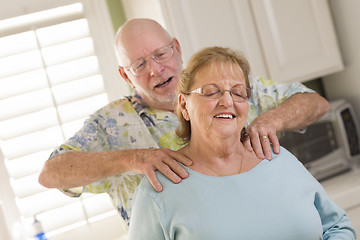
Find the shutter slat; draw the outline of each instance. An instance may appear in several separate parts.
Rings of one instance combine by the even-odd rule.
[[[72,61],[65,63],[47,67],[47,72],[50,79],[52,85],[59,84],[78,79],[95,75],[99,73],[98,60],[95,56],[84,58],[77,60]]]
[[[24,135],[2,142],[2,147],[3,153],[6,158],[10,160],[24,156],[30,154],[44,150],[50,149],[58,145],[63,141],[63,137],[61,129],[59,126],[56,126],[45,130],[39,131]]]
[[[12,97],[44,88],[49,87],[47,81],[46,77],[46,73],[44,69],[40,69],[38,70],[32,71],[21,74],[14,75],[9,77],[0,79],[0,85],[2,86],[0,89],[0,99],[8,98]]]
[[[36,31],[40,45],[43,48],[50,46],[67,42],[87,37],[91,36],[90,35],[87,19],[78,19],[78,20],[66,22],[59,24],[43,28],[37,29]]]
[[[50,155],[51,151],[50,149],[48,150],[42,151],[31,154],[26,155],[6,162],[6,164],[8,171],[9,175],[12,179],[16,179],[24,177],[28,175],[39,173],[43,165],[43,164],[48,158]]]
[[[26,52],[15,55],[7,56],[9,57],[0,58],[0,78],[2,78],[17,74],[19,74],[34,70],[41,69],[43,66],[41,56],[39,51],[37,50],[34,50]]]
[[[72,41],[45,48],[41,49],[45,64],[49,66],[66,62],[95,55],[94,50],[92,39],[88,37],[81,39]]]
[[[22,115],[27,114],[47,108],[53,106],[53,102],[52,95],[50,89],[42,89],[24,94],[1,100],[0,101],[0,110],[1,114],[0,117],[0,121],[21,116]]]
[[[78,19],[83,17],[83,8],[81,3],[77,3],[70,5],[56,8],[35,13],[24,15],[20,17],[11,18],[0,21],[0,27],[1,31],[0,33],[0,37],[14,34],[27,31],[34,29],[48,26],[53,25],[60,23]]]
[[[8,36],[0,38],[0,46],[2,46],[0,49],[0,57],[5,57],[36,49],[37,48],[36,37],[33,31],[27,31],[29,32],[25,32]]]
[[[7,140],[34,132],[34,131],[38,131],[59,125],[59,122],[57,116],[55,107],[50,107],[39,111],[35,111],[28,114],[25,114],[18,117],[5,120],[0,122],[0,139]]]
[[[103,93],[103,94],[98,95],[70,103],[59,106],[58,108],[60,115],[60,117],[62,122],[69,122],[77,119],[84,118],[86,117],[92,113],[96,110],[103,106],[108,102],[107,95]]]
[[[98,74],[93,76],[92,76],[72,81],[59,85],[52,87],[52,89],[56,103],[60,105],[75,101],[86,98],[104,93],[104,86],[102,76]]]

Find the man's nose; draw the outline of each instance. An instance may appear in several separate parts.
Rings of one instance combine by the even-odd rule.
[[[163,64],[161,64],[157,62],[152,58],[149,59],[150,71],[150,75],[152,76],[156,76],[164,70],[164,68]]]

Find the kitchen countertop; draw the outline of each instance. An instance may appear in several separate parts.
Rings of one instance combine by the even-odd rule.
[[[348,171],[339,175],[326,180],[320,182],[326,190],[328,194],[331,198],[333,200],[343,208],[348,209],[355,207],[359,205],[360,207],[360,161],[358,164],[354,165],[351,170]]]
[[[323,186],[332,200],[345,210],[347,215],[350,219],[356,231],[358,236],[360,235],[360,160],[358,163],[352,167],[350,171],[344,173],[324,181],[320,182]]]

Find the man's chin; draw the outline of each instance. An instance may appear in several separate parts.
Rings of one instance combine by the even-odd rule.
[[[175,91],[176,93],[176,87],[169,85],[170,86],[166,86],[159,88],[155,88],[154,91],[154,99],[157,99],[158,101],[165,102],[171,102],[175,101],[176,97]]]
[[[164,96],[159,96],[156,98],[156,102],[153,104],[159,107],[156,107],[162,110],[174,111],[176,101],[175,96],[173,93],[172,95]]]
[[[150,107],[158,109],[165,110],[173,111],[176,102],[176,98],[175,89],[168,90],[166,91],[162,91],[159,89],[153,89],[153,91],[151,94],[147,94],[144,92],[138,92],[142,97],[143,101]]]

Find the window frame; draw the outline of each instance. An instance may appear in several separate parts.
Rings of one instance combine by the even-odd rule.
[[[89,25],[90,34],[92,37],[96,55],[99,61],[99,66],[104,82],[105,91],[109,101],[112,101],[126,95],[130,94],[130,86],[123,80],[118,72],[118,66],[116,56],[114,50],[114,31],[106,1],[90,0],[54,0],[50,1],[34,0],[24,0],[12,1],[0,0],[2,6],[6,6],[0,10],[0,20],[20,16],[22,15],[67,5],[74,3],[82,3],[84,8],[84,13]],[[0,141],[0,190],[0,204],[2,208],[10,236],[15,227],[20,228],[21,219],[21,215],[15,201],[15,194],[11,186],[8,172],[5,164],[4,157],[1,151],[1,138]],[[22,239],[27,236],[20,236]]]

